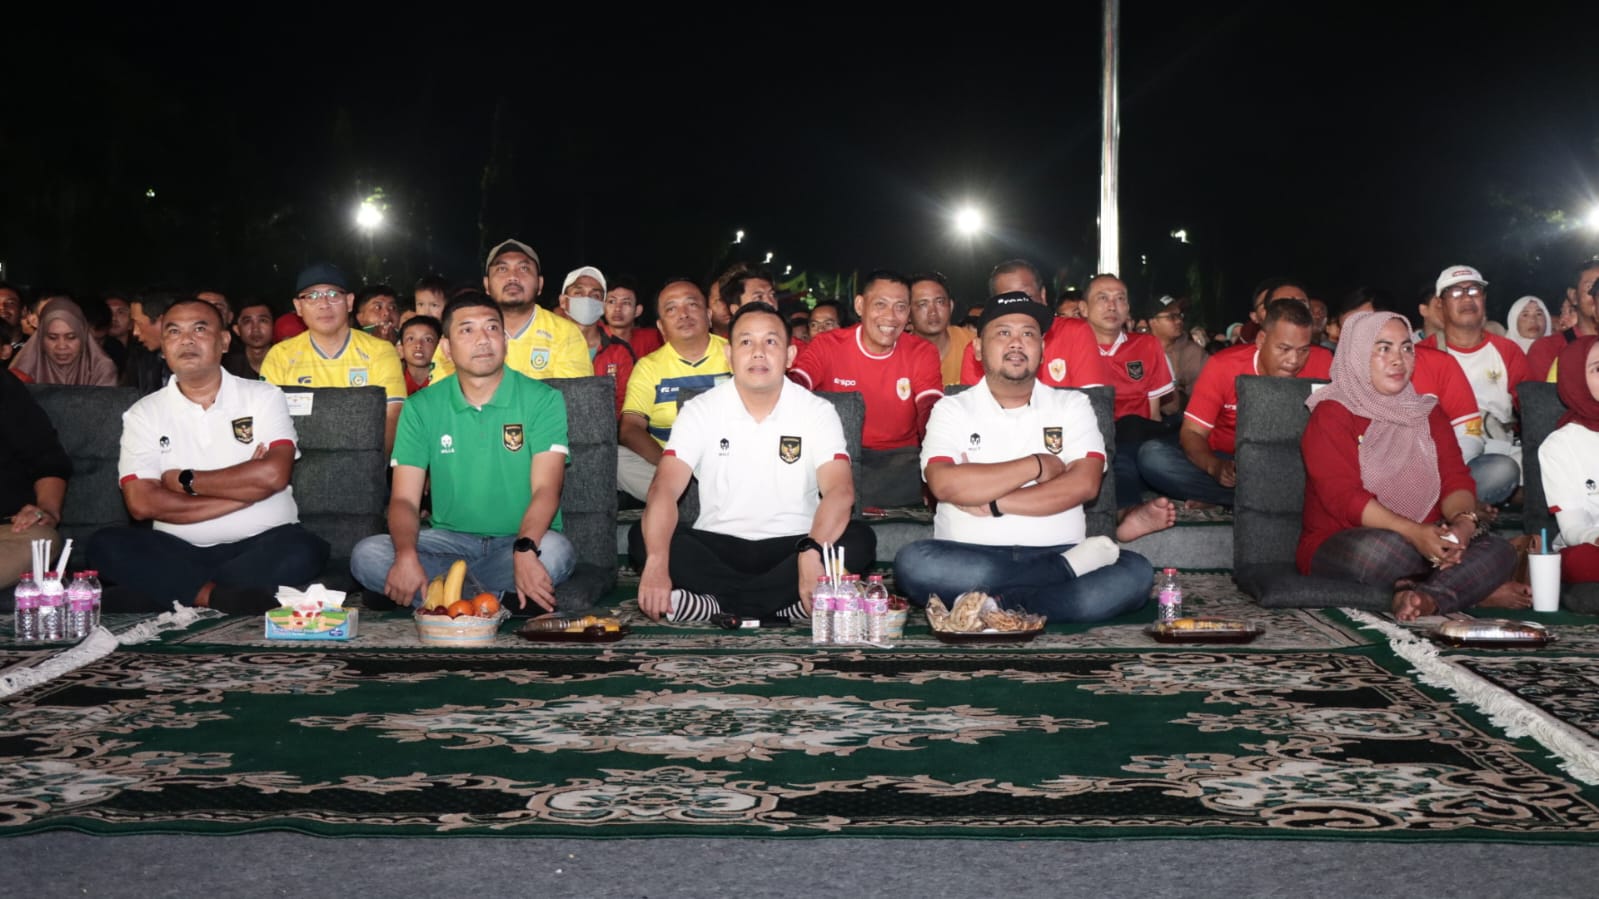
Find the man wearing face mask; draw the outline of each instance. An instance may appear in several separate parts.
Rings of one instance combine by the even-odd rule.
[[[570,272],[565,279],[559,301],[559,311],[578,325],[586,341],[595,376],[613,376],[616,392],[616,408],[618,413],[625,398],[626,383],[637,359],[629,342],[612,335],[601,325],[606,311],[607,284],[603,272],[592,266],[584,266]]]

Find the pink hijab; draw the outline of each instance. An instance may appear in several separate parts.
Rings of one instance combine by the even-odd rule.
[[[116,386],[118,379],[116,366],[96,341],[79,306],[66,297],[59,297],[48,302],[40,316],[37,330],[17,353],[10,367],[13,372],[18,372],[34,383],[85,386]],[[67,365],[59,365],[51,357],[45,347],[48,325],[58,319],[65,319],[79,337],[80,351],[77,357]]]
[[[1331,383],[1311,396],[1305,404],[1312,409],[1322,401],[1336,401],[1355,415],[1371,420],[1358,448],[1362,484],[1388,509],[1413,521],[1423,521],[1440,497],[1441,483],[1436,446],[1427,420],[1438,399],[1417,393],[1409,382],[1397,396],[1382,395],[1371,383],[1370,358],[1380,331],[1391,320],[1407,321],[1391,311],[1356,313],[1345,322],[1331,369]]]

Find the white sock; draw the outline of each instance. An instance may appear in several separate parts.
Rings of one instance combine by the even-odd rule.
[[[671,607],[665,618],[671,622],[686,622],[709,621],[722,611],[718,601],[713,595],[690,592],[682,589],[673,589],[669,595]]]
[[[1080,577],[1099,569],[1114,564],[1119,558],[1120,548],[1111,538],[1102,536],[1090,537],[1061,554],[1075,574]]]

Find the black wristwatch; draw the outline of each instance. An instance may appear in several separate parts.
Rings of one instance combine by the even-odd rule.
[[[514,552],[532,552],[537,556],[541,556],[541,552],[535,541],[531,537],[522,536],[517,538],[513,544],[513,548]]]
[[[179,472],[177,479],[179,484],[188,495],[193,496],[198,496],[197,492],[193,489],[193,481],[195,474],[194,470],[190,469],[184,469]]]
[[[807,535],[801,538],[796,542],[795,547],[796,554],[802,553],[809,550],[814,550],[820,555],[824,555],[823,548],[821,544]]]
[[[989,504],[989,509],[992,517],[1003,517],[1003,514],[997,506],[997,500],[992,500]]]

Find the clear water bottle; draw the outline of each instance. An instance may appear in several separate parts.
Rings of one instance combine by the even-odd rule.
[[[14,590],[14,602],[13,631],[15,639],[21,642],[30,642],[40,640],[38,612],[41,595],[41,589],[30,573],[24,573]]]
[[[811,618],[813,644],[827,644],[833,641],[833,593],[828,576],[819,576],[813,592]]]
[[[1158,592],[1158,621],[1163,622],[1171,621],[1183,617],[1182,589],[1177,579],[1177,572],[1175,568],[1164,568]]]
[[[101,617],[103,589],[96,570],[86,570],[81,573],[90,590],[92,599],[92,620],[91,629],[100,626]]]
[[[889,594],[881,574],[872,574],[869,578],[864,594],[867,640],[873,643],[881,643],[886,641]]]
[[[81,570],[65,588],[66,608],[66,635],[68,639],[80,640],[88,636],[94,628],[94,597],[84,574]]]
[[[66,630],[65,613],[65,593],[58,572],[46,572],[40,584],[41,594],[38,608],[39,638],[45,641],[59,641],[65,639]]]
[[[861,589],[859,575],[851,574],[845,576],[838,595],[834,599],[834,642],[849,644],[864,642],[865,637],[865,611],[863,591]]]

